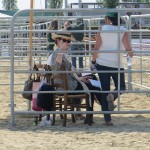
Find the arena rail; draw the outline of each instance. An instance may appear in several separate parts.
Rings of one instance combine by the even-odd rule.
[[[27,25],[24,24],[31,19],[27,15],[27,17],[23,19],[27,21],[23,22],[17,25],[16,26],[16,22],[18,22],[20,14],[32,11],[29,9],[30,10],[23,10],[19,11],[12,17],[10,27],[10,65],[11,63],[10,70],[10,98],[11,126],[12,128],[15,124],[15,116],[18,115],[23,115],[28,114],[26,115],[43,114],[49,114],[47,113],[56,114],[62,114],[81,113],[85,114],[89,113],[98,114],[102,114],[106,113],[113,114],[137,114],[150,113],[150,110],[130,110],[126,111],[120,110],[120,95],[118,98],[118,107],[116,111],[111,112],[111,111],[107,112],[103,111],[95,111],[91,112],[85,111],[71,112],[73,111],[65,112],[54,112],[56,111],[48,112],[36,112],[29,110],[31,109],[30,102],[27,103],[27,109],[26,111],[20,110],[22,111],[18,110],[23,108],[19,108],[15,107],[15,102],[17,99],[17,95],[20,99],[21,97],[21,93],[23,93],[23,90],[16,90],[16,86],[20,86],[20,89],[23,88],[23,83],[26,79],[25,75],[27,75],[33,72],[29,70],[30,66],[29,61],[30,50],[32,50],[32,61],[33,65],[36,62],[40,63],[44,63],[46,60],[48,56],[52,51],[47,51],[45,47],[46,45],[46,38],[40,35],[44,36],[46,35],[42,33],[57,32],[64,32],[62,31],[51,31],[43,29],[36,28],[32,30],[28,28],[21,28]],[[132,10],[126,8],[122,9],[82,9],[78,8],[80,9],[38,9],[32,10],[34,13],[38,12],[42,13],[51,12],[57,13],[56,12],[64,13],[62,12],[95,12],[99,13],[114,12],[114,11],[118,12],[119,16],[123,11],[127,12]],[[144,89],[145,89],[146,86],[146,90],[134,90],[132,88],[132,83],[133,75],[135,72],[137,73],[141,72],[141,74],[143,70],[142,68],[133,70],[132,67],[128,67],[125,71],[126,74],[130,76],[127,83],[128,85],[131,84],[131,86],[123,93],[143,93],[148,94],[150,91],[149,87],[150,85],[142,85]],[[75,19],[81,17],[85,20],[91,20],[95,17],[93,16],[50,16],[46,17],[42,17],[48,22],[53,19],[57,19],[61,21],[67,20],[70,19]],[[21,55],[18,55],[24,59],[19,61],[25,62],[21,66],[16,66],[15,62],[16,58],[15,56],[18,52]],[[88,65],[90,60],[91,55],[88,55],[94,52],[95,51],[91,49],[91,45],[89,45],[89,50],[88,48],[87,55],[88,59],[85,59],[87,67],[89,67]],[[130,21],[127,20],[126,24],[127,30],[128,28],[127,32],[131,33],[132,32],[130,24]],[[18,82],[17,83],[18,79],[14,76],[19,75],[24,75],[24,77]],[[140,12],[145,12],[149,13],[150,11],[149,9],[139,9]],[[92,31],[93,32],[90,28],[89,30],[79,31],[82,32],[87,33],[90,35]],[[29,33],[32,33],[33,37],[32,41],[29,41]],[[37,37],[37,41],[39,41],[39,43],[35,42],[33,36]],[[124,51],[123,50],[115,53],[119,53],[117,54],[123,53],[124,55]],[[25,49],[23,45],[21,48],[19,44],[25,44]],[[132,9],[133,13],[137,11],[137,9]],[[118,94],[122,92],[119,87]],[[118,68],[118,73],[121,73],[120,68]],[[118,78],[118,84],[120,83],[119,76]],[[94,30],[95,33],[99,31],[100,30]],[[148,74],[150,73],[150,70],[147,70]],[[70,91],[61,91],[64,92],[72,92]],[[80,32],[78,31],[70,31],[73,32]],[[82,70],[78,70],[79,73]],[[25,40],[23,37],[26,36]],[[92,71],[91,71],[93,73],[97,73]],[[148,50],[148,54],[150,53]],[[31,48],[32,46],[32,49],[28,49]],[[90,21],[87,22],[90,23]],[[143,30],[138,30],[141,31]],[[109,52],[111,51],[106,51]],[[104,91],[107,92],[109,91]]]

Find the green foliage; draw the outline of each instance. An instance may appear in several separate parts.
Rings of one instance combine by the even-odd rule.
[[[106,8],[116,8],[119,4],[119,0],[103,0],[103,6]]]
[[[17,0],[2,0],[3,8],[6,10],[18,10],[17,4]]]
[[[62,8],[62,6],[63,0],[47,0],[47,4],[48,8]],[[58,13],[54,13],[54,15],[60,16],[64,14],[59,12]]]
[[[150,0],[139,0],[139,2],[143,2],[150,3]]]
[[[150,1],[150,0],[137,0],[137,2],[142,2],[149,3]],[[133,2],[130,0],[123,0],[123,2]]]
[[[48,6],[48,8],[61,8],[62,6],[63,0],[47,0]]]
[[[97,2],[102,3],[103,3],[103,0],[97,0]]]

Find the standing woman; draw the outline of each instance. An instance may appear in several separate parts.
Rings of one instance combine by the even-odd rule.
[[[47,36],[48,43],[47,50],[54,50],[55,41],[52,39],[52,34],[50,31]],[[58,30],[58,20],[52,20],[50,26],[49,25],[48,30]]]
[[[115,87],[114,91],[118,91],[119,89],[122,91],[126,89],[125,84],[124,70],[122,62],[122,55],[121,51],[122,51],[124,47],[130,57],[134,56],[133,55],[131,46],[129,40],[128,34],[126,31],[126,29],[118,24],[119,20],[118,19],[118,13],[110,12],[108,12],[105,17],[105,24],[101,29],[102,33],[98,32],[96,40],[95,49],[98,52],[94,52],[93,55],[91,64],[91,68],[92,70],[94,66],[99,71],[104,71],[99,73],[98,74],[99,78],[101,82],[102,90],[103,91],[110,91],[110,86],[111,76],[113,80]],[[113,92],[115,93],[107,92],[109,93],[102,93],[101,98],[102,111],[113,111],[115,107],[114,105],[114,101],[118,98],[118,92],[117,93]],[[110,126],[114,124],[111,121],[111,115],[109,114],[104,114],[105,125]],[[118,88],[118,75],[120,74],[120,83]],[[119,73],[118,72],[118,68],[120,68],[121,73]],[[101,52],[99,51],[111,51],[109,52]],[[120,22],[121,24],[121,20],[120,18]],[[117,32],[120,31],[120,33]]]

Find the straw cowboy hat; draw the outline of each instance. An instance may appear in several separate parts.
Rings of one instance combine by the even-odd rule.
[[[53,33],[52,35],[52,39],[55,40],[58,38],[66,39],[67,40],[71,40],[72,42],[73,39],[70,33]]]

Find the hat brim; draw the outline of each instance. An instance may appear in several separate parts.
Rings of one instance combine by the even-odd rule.
[[[52,39],[55,40],[58,38],[60,38],[73,41],[73,39],[71,35],[69,34],[57,34],[53,33],[52,35]]]

